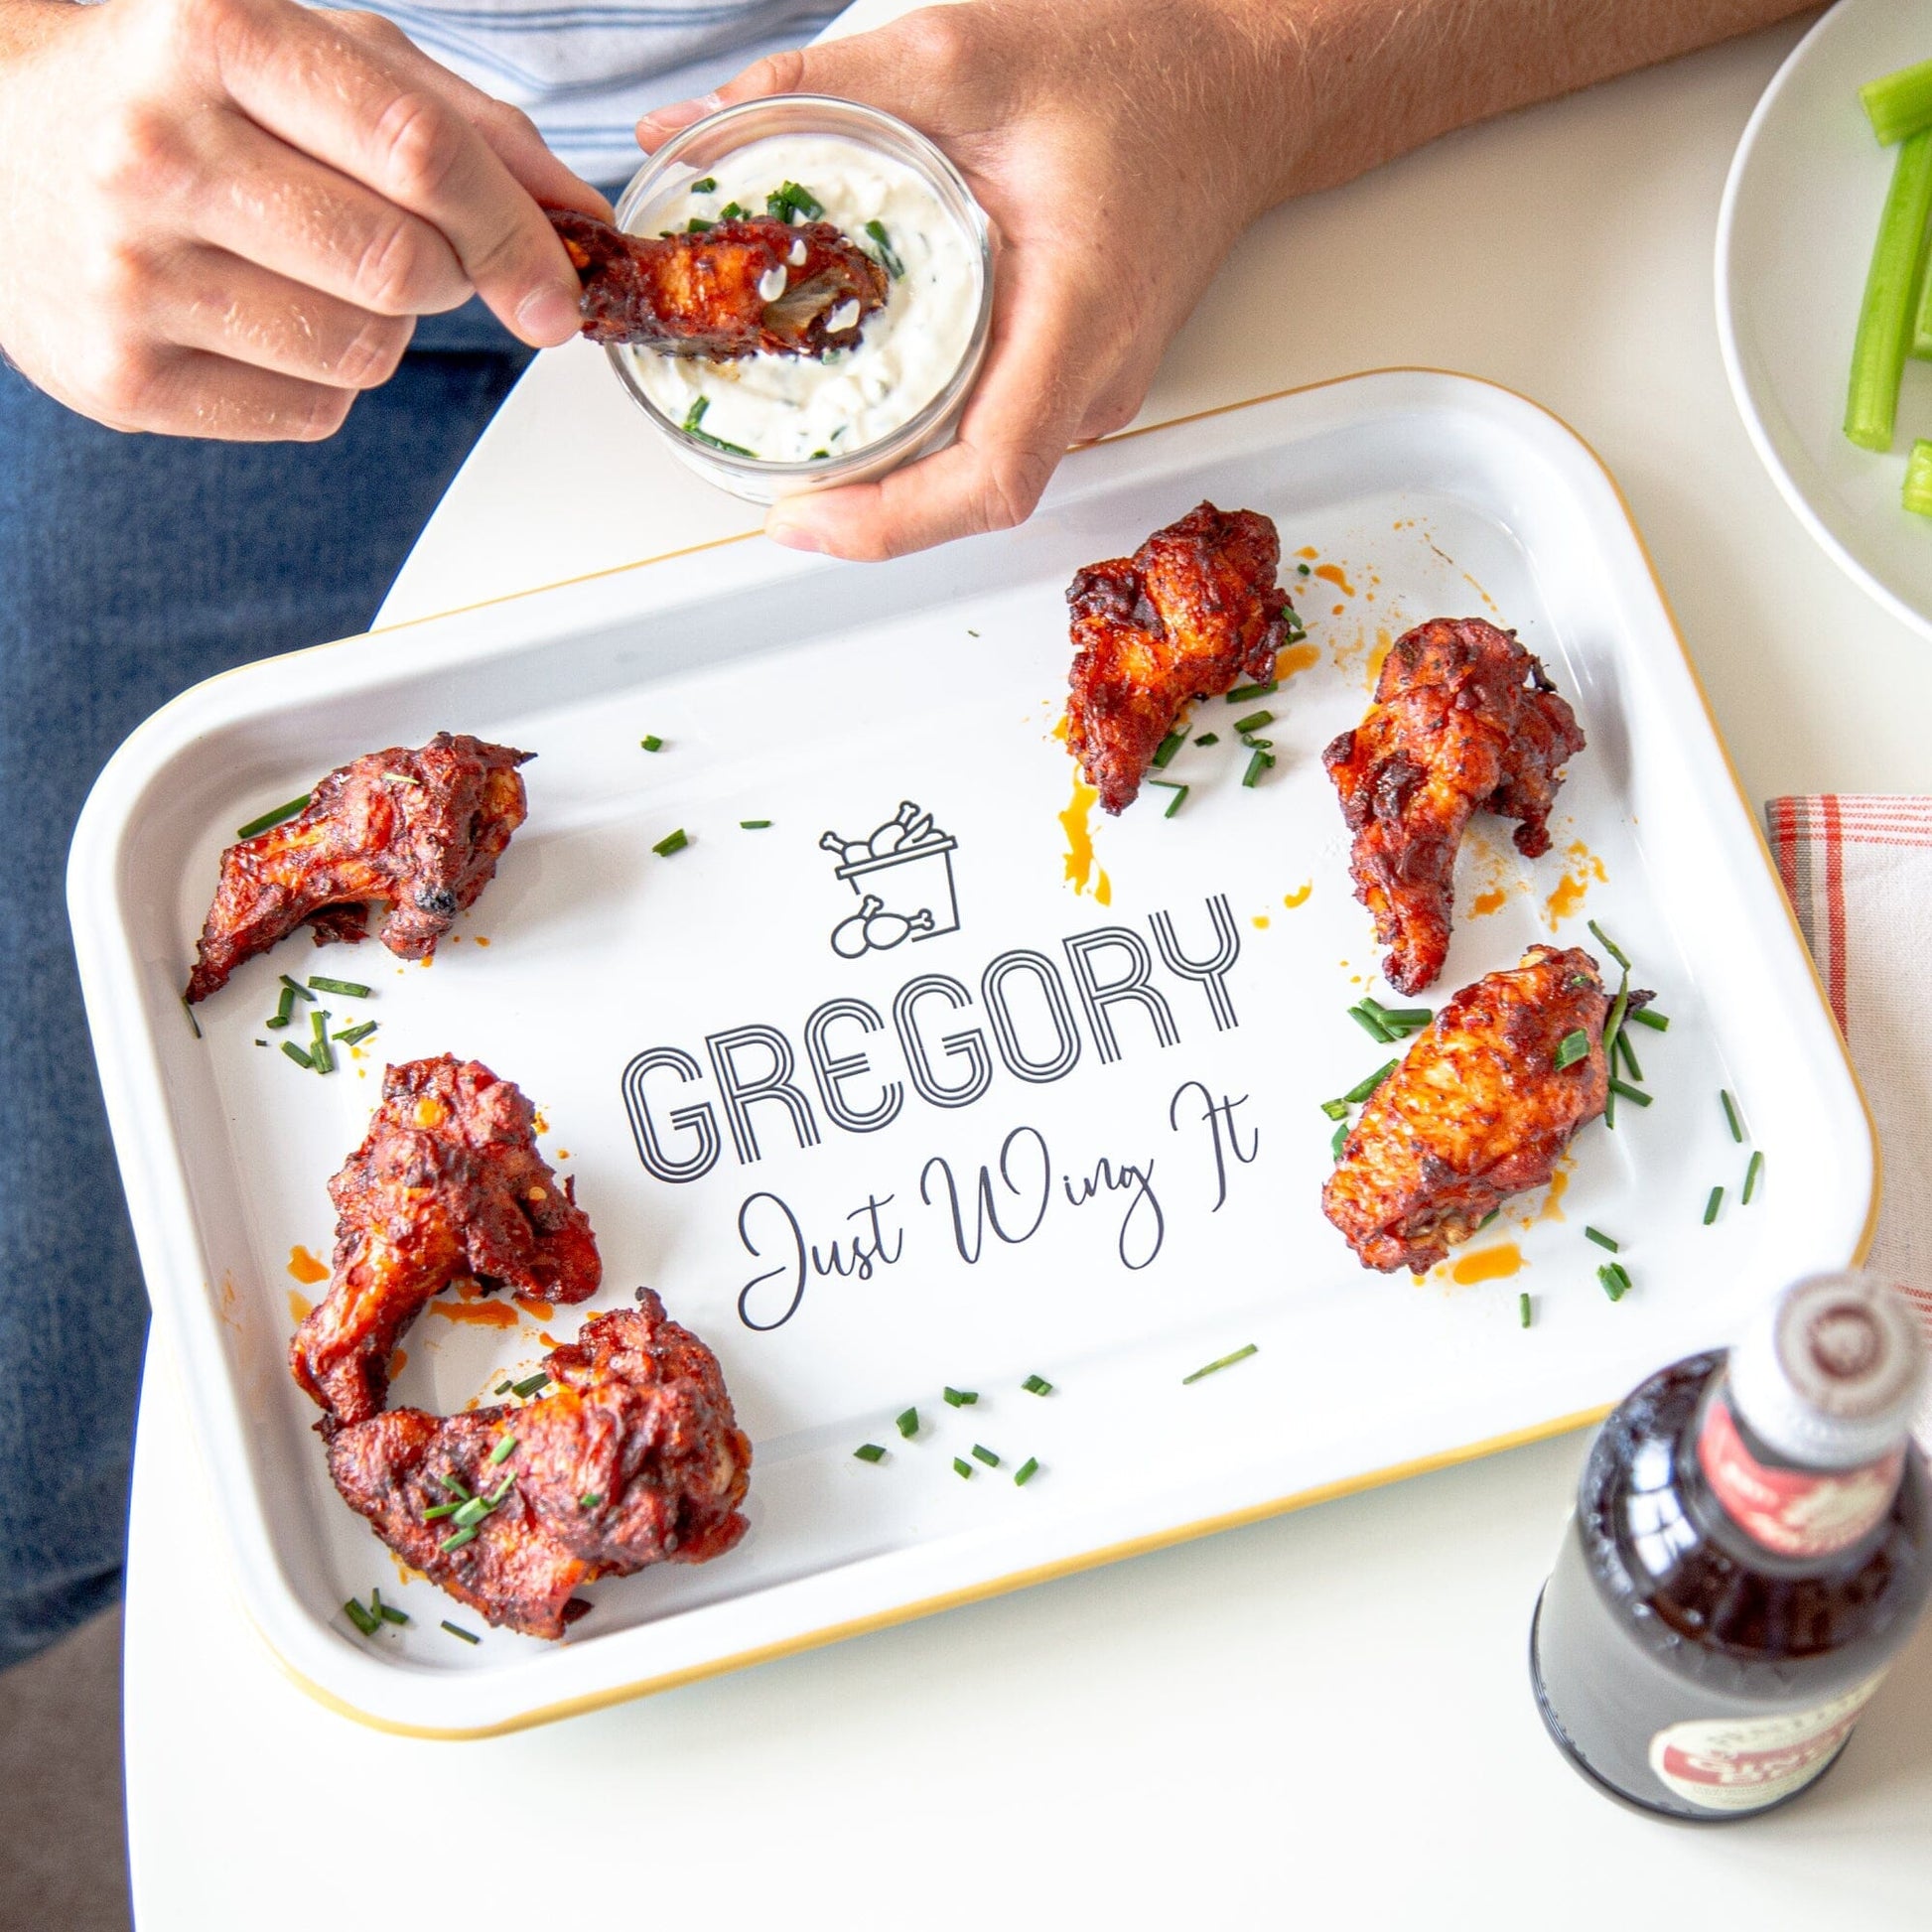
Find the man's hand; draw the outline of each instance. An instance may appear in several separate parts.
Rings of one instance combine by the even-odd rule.
[[[877,483],[788,499],[772,509],[765,528],[778,541],[853,558],[883,558],[1025,519],[1067,446],[1121,428],[1139,408],[1164,350],[1242,227],[1278,200],[1335,185],[1451,129],[1768,23],[1808,0],[975,0],[917,11],[878,31],[762,61],[712,96],[652,113],[637,128],[646,151],[712,108],[776,92],[841,94],[886,109],[925,131],[956,163],[1004,235],[991,350],[954,445]],[[1291,329],[1292,314],[1255,316],[1257,330]]]
[[[528,119],[438,68],[385,21],[367,15],[312,12],[290,0],[119,0],[97,7],[53,0],[0,0],[0,345],[29,378],[71,407],[114,428],[248,440],[315,440],[336,431],[358,392],[388,379],[420,315],[453,309],[477,291],[510,330],[535,346],[560,344],[576,331],[578,282],[537,201],[608,215],[607,205],[549,154]]]
[[[647,152],[714,107],[780,92],[827,93],[868,102],[919,127],[953,159],[1001,233],[993,332],[987,360],[953,446],[877,482],[789,499],[772,509],[765,528],[779,542],[853,558],[880,559],[1026,519],[1067,446],[1122,428],[1140,406],[1165,348],[1242,228],[1272,198],[1274,139],[1256,151],[1253,132],[1288,114],[1271,58],[1240,24],[1243,6],[1179,7],[1128,0],[974,0],[974,5],[929,7],[874,32],[761,61],[709,98],[659,110],[638,124]]]

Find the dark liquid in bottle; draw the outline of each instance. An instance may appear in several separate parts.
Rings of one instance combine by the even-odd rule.
[[[1924,1460],[1908,1449],[1897,1490],[1881,1519],[1854,1545],[1829,1557],[1781,1558],[1747,1537],[1717,1501],[1695,1449],[1703,1409],[1726,1359],[1722,1351],[1688,1358],[1644,1382],[1607,1421],[1587,1459],[1575,1518],[1539,1608],[1530,1657],[1539,1706],[1558,1743],[1578,1766],[1625,1799],[1674,1816],[1707,1820],[1745,1815],[1772,1798],[1792,1776],[1830,1761],[1856,1718],[1857,1705],[1806,1729],[1807,1716],[1858,1694],[1889,1661],[1911,1630],[1932,1585],[1932,1508]],[[1656,1769],[1655,1739],[1676,1725],[1695,1751],[1698,1720],[1751,1741],[1763,1730],[1755,1789],[1739,1784],[1691,1801]],[[1766,1467],[1780,1459],[1750,1437],[1740,1417],[1737,1429]]]

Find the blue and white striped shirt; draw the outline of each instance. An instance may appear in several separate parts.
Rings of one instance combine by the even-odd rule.
[[[633,124],[648,108],[708,91],[765,53],[805,44],[841,9],[833,0],[361,0],[395,22],[422,51],[482,88],[530,112],[551,148],[581,177],[606,188],[625,182],[640,163]]]

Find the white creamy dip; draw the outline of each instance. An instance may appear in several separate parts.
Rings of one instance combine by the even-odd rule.
[[[916,416],[947,384],[967,351],[980,306],[982,270],[977,239],[952,216],[926,182],[905,164],[837,135],[770,137],[737,150],[710,172],[716,188],[696,195],[687,188],[651,210],[650,230],[680,230],[692,215],[715,220],[734,200],[751,216],[766,214],[766,197],[790,181],[809,191],[824,207],[822,218],[883,262],[887,252],[867,225],[877,221],[902,273],[889,276],[886,306],[868,317],[857,348],[829,351],[822,359],[761,353],[728,362],[664,355],[638,348],[627,349],[637,381],[659,410],[680,425],[703,397],[702,432],[775,464],[841,457],[876,443]]]

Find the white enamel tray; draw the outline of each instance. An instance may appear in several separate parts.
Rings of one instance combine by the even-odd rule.
[[[1567,429],[1523,399],[1461,377],[1391,371],[1239,407],[1077,454],[1028,527],[884,567],[852,568],[742,540],[251,667],[193,690],[138,731],[100,779],[76,839],[69,890],[91,1020],[152,1298],[186,1390],[247,1610],[286,1667],[331,1704],[390,1728],[469,1735],[571,1713],[1576,1425],[1663,1361],[1728,1334],[1748,1301],[1800,1271],[1860,1255],[1875,1204],[1874,1149],[1856,1084],[1651,572],[1610,478]],[[600,1236],[609,1308],[645,1282],[717,1349],[756,1452],[748,1538],[725,1560],[604,1584],[567,1644],[491,1632],[473,1649],[439,1626],[482,1621],[398,1567],[329,1486],[311,1407],[286,1374],[294,1247],[329,1253],[327,1179],[363,1133],[382,1062],[446,1049],[481,1058],[530,1092]],[[1318,1107],[1385,1059],[1344,1011],[1381,982],[1318,750],[1362,712],[1376,638],[1438,614],[1496,616],[1541,653],[1589,734],[1560,801],[1553,854],[1529,866],[1485,820],[1463,853],[1455,948],[1430,1003],[1546,937],[1587,944],[1592,915],[1631,953],[1674,1025],[1638,1040],[1656,1103],[1583,1135],[1559,1201],[1531,1195],[1474,1244],[1517,1272],[1469,1284],[1365,1274],[1317,1209],[1332,1126]],[[300,937],[245,967],[190,1031],[177,992],[232,828],[355,754],[460,728],[529,749],[530,817],[482,902],[428,970]],[[1063,589],[1077,565],[1123,552],[1203,497],[1275,516],[1315,659],[1266,700],[1279,765],[1247,789],[1226,704],[1205,704],[1169,775],[1192,787],[1171,819],[1157,790],[1079,849],[1070,760],[1053,737],[1068,661]],[[502,1329],[426,1314],[408,1336],[397,1401],[458,1410],[575,1329],[571,1310]],[[326,1080],[255,1044],[282,969],[371,981],[379,1049]],[[868,841],[906,799],[933,821],[915,857],[890,866],[820,846]],[[1598,1289],[1586,1221],[1621,1236],[1636,1289],[1614,1307]],[[1718,1089],[1736,1094],[1766,1177],[1750,1207]],[[340,1607],[375,1585],[414,1620],[366,1640]],[[793,1093],[721,1104],[719,1059],[751,1090],[788,1058]],[[1188,1371],[1251,1342],[1257,1353],[1191,1385]]]

